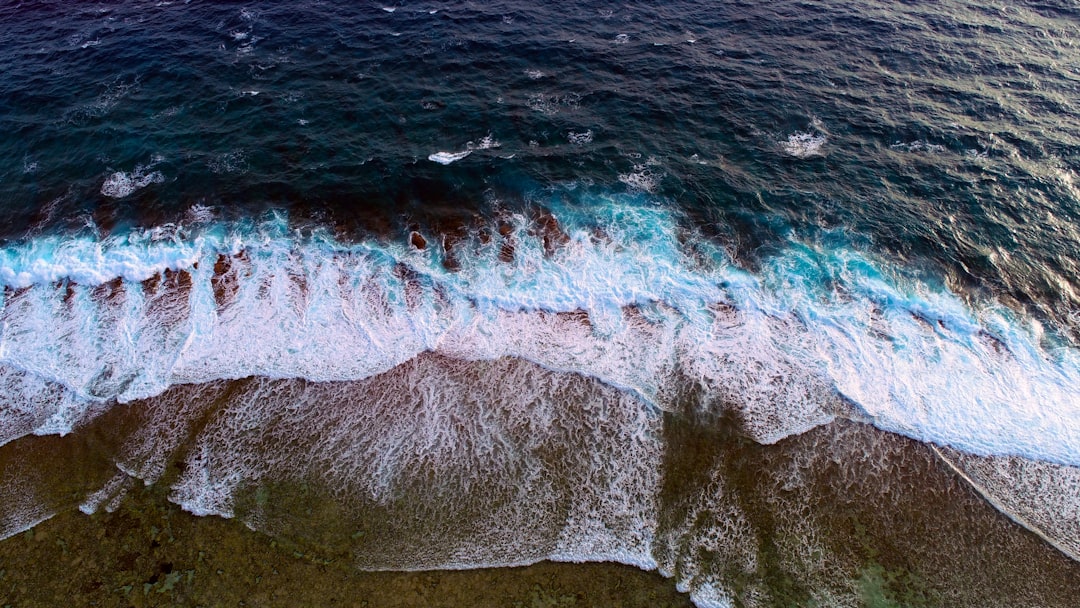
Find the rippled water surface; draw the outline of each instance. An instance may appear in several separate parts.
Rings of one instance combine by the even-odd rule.
[[[1075,183],[1080,162],[1080,13],[1066,3],[731,2],[632,7],[603,3],[78,3],[9,3],[0,8],[0,472],[0,536],[9,537],[64,509],[113,510],[137,483],[157,484],[190,513],[238,518],[257,530],[344,556],[364,570],[466,568],[557,561],[616,561],[661,571],[701,606],[1069,605],[1080,589],[1080,191]]]

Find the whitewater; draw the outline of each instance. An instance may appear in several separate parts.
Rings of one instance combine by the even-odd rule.
[[[657,492],[662,453],[660,414],[691,409],[708,418],[734,413],[752,440],[768,445],[843,418],[971,455],[1036,462],[1023,477],[1029,484],[1070,478],[1080,460],[1080,358],[1065,339],[997,303],[961,297],[938,282],[860,250],[837,233],[814,241],[794,241],[748,270],[721,246],[687,228],[673,209],[642,193],[588,195],[587,214],[554,198],[532,213],[506,213],[452,241],[434,234],[347,241],[318,226],[297,227],[282,211],[233,225],[205,217],[189,225],[172,224],[107,236],[42,236],[6,247],[0,255],[0,277],[5,285],[0,330],[0,378],[7,398],[0,410],[0,444],[28,435],[67,434],[123,403],[158,398],[157,414],[117,462],[118,476],[82,505],[88,513],[116,501],[133,479],[155,482],[197,415],[169,392],[196,390],[192,403],[213,403],[221,380],[258,379],[230,408],[239,419],[202,433],[184,476],[173,485],[173,499],[194,514],[234,516],[245,482],[276,477],[305,459],[331,477],[342,467],[365,474],[339,479],[340,486],[387,499],[411,483],[416,459],[474,480],[479,458],[488,480],[512,477],[525,448],[497,457],[507,411],[538,426],[536,442],[551,441],[561,415],[594,427],[595,440],[581,447],[623,484],[583,477],[595,510],[632,513],[631,522],[613,526],[608,515],[571,518],[558,545],[525,552],[529,534],[518,535],[512,550],[483,550],[482,538],[503,528],[494,523],[462,548],[426,558],[403,546],[361,565],[370,568],[474,567],[554,560],[614,560],[672,574],[675,567],[656,562]],[[975,486],[1013,517],[1075,556],[1069,518],[1051,515],[1050,507],[1076,503],[1066,484],[1042,499],[1014,489],[980,459],[964,469],[985,482]],[[271,433],[283,423],[290,447],[300,437],[319,437],[330,446],[266,457],[244,433]],[[2,535],[11,536],[49,515],[39,505],[7,518]],[[701,606],[728,605],[729,596],[717,585],[694,584],[692,595]],[[495,365],[501,372],[458,370],[454,363]],[[546,492],[526,483],[517,504]],[[480,389],[454,389],[470,376]],[[496,418],[466,404],[488,404]],[[539,376],[513,360],[550,371]],[[571,451],[576,442],[565,437],[555,443]]]
[[[0,352],[9,394],[23,396],[4,405],[3,442],[31,433],[64,433],[103,401],[147,398],[171,386],[256,376],[330,381],[367,379],[429,350],[465,360],[519,357],[547,368],[590,376],[664,409],[680,381],[699,385],[713,402],[734,394],[760,441],[769,443],[828,421],[840,412],[870,421],[881,429],[983,455],[1013,455],[1071,465],[1080,464],[1080,376],[1076,351],[1038,324],[992,302],[967,303],[954,293],[850,247],[794,242],[752,272],[740,267],[720,247],[681,229],[672,212],[633,194],[592,201],[591,218],[555,210],[566,240],[555,246],[522,215],[507,218],[513,230],[493,238],[474,235],[447,252],[438,247],[420,249],[406,241],[341,243],[322,230],[303,236],[280,214],[250,225],[167,226],[104,238],[42,237],[3,249],[0,279],[6,284]],[[143,283],[163,273],[187,278],[151,288]],[[448,270],[446,255],[456,256],[460,268]],[[508,242],[513,259],[504,261]]]

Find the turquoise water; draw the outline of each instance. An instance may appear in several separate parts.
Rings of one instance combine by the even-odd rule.
[[[1078,244],[1077,14],[1051,5],[991,7],[952,1],[924,7],[881,3],[668,3],[664,7],[480,5],[164,4],[8,5],[0,10],[0,123],[0,281],[5,287],[0,315],[0,445],[31,435],[76,433],[110,411],[138,402],[154,412],[114,455],[118,477],[82,505],[93,512],[133,480],[160,481],[167,462],[184,463],[172,486],[176,503],[195,514],[236,516],[272,534],[282,522],[240,507],[254,487],[314,476],[340,504],[402,508],[415,495],[462,492],[470,533],[433,519],[429,529],[404,531],[398,549],[357,560],[364,569],[514,565],[543,559],[627,562],[677,577],[700,605],[727,605],[757,598],[729,576],[748,516],[706,504],[669,510],[672,415],[706,426],[737,422],[740,437],[763,446],[783,446],[850,421],[930,445],[998,509],[1074,557],[1080,446],[1080,352],[1077,348]],[[38,521],[50,508],[20,506],[5,514],[4,537]],[[476,519],[474,502],[491,493],[499,518]],[[676,511],[713,523],[673,525]],[[748,548],[740,572],[759,567]]]

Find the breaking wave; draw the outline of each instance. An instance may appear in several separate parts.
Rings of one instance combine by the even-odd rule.
[[[559,209],[543,231],[522,215],[511,220],[503,234],[475,234],[447,250],[401,242],[341,242],[324,233],[298,237],[281,215],[250,225],[212,225],[189,231],[174,225],[97,240],[57,236],[39,238],[0,252],[0,279],[5,285],[0,355],[8,401],[0,418],[0,438],[5,442],[28,433],[63,433],[101,402],[151,397],[174,385],[257,376],[325,381],[360,380],[388,370],[429,350],[464,361],[518,357],[551,369],[590,376],[666,410],[687,384],[703,391],[705,407],[736,405],[758,441],[770,443],[845,415],[863,417],[880,428],[981,455],[1014,455],[1071,465],[1080,464],[1080,373],[1074,348],[1053,345],[1036,324],[997,306],[971,307],[955,295],[851,248],[793,242],[754,273],[735,265],[722,248],[686,232],[671,212],[630,194],[598,199],[588,215]]]
[[[346,243],[319,229],[302,234],[280,213],[256,223],[201,222],[192,227],[169,225],[102,238],[42,236],[0,251],[3,306],[0,316],[0,446],[26,435],[66,434],[131,403],[149,412],[117,453],[118,476],[84,499],[86,512],[114,504],[135,479],[158,481],[178,450],[186,451],[184,473],[172,482],[172,499],[194,514],[241,515],[251,526],[289,534],[264,498],[250,499],[250,487],[284,476],[318,476],[330,487],[385,510],[412,495],[436,532],[378,540],[359,565],[368,568],[468,567],[555,560],[615,560],[684,577],[711,566],[672,559],[656,541],[661,462],[670,456],[663,437],[665,412],[739,421],[740,432],[765,445],[847,418],[975,456],[1046,461],[1067,476],[1080,461],[1080,369],[1076,351],[1033,322],[992,303],[974,304],[854,247],[794,241],[751,271],[734,262],[721,246],[684,227],[676,214],[641,194],[597,195],[581,206],[554,204],[538,215],[507,215],[456,240],[418,233]],[[1054,533],[1073,529],[1050,510],[1078,502],[1069,487],[1050,499],[1010,493],[966,468],[968,479],[996,505],[1056,543]],[[6,513],[0,533],[6,537],[50,515],[40,502]],[[722,585],[699,581],[691,587],[699,606],[728,605]],[[714,523],[744,539],[738,512],[723,512]],[[753,571],[753,549],[722,543]],[[472,522],[459,530],[455,516]]]

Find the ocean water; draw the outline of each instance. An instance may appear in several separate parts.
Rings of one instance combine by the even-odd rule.
[[[253,528],[338,552],[368,570],[506,566],[543,561],[621,561],[672,576],[699,606],[1067,605],[1080,589],[1080,189],[1080,12],[1068,3],[781,2],[610,3],[414,3],[246,2],[8,3],[0,7],[0,492],[0,538],[18,533],[62,509],[111,510],[135,484],[161,484],[190,513],[239,518]],[[65,474],[64,451],[95,454],[97,469]],[[52,456],[28,445],[41,435],[73,438]]]

